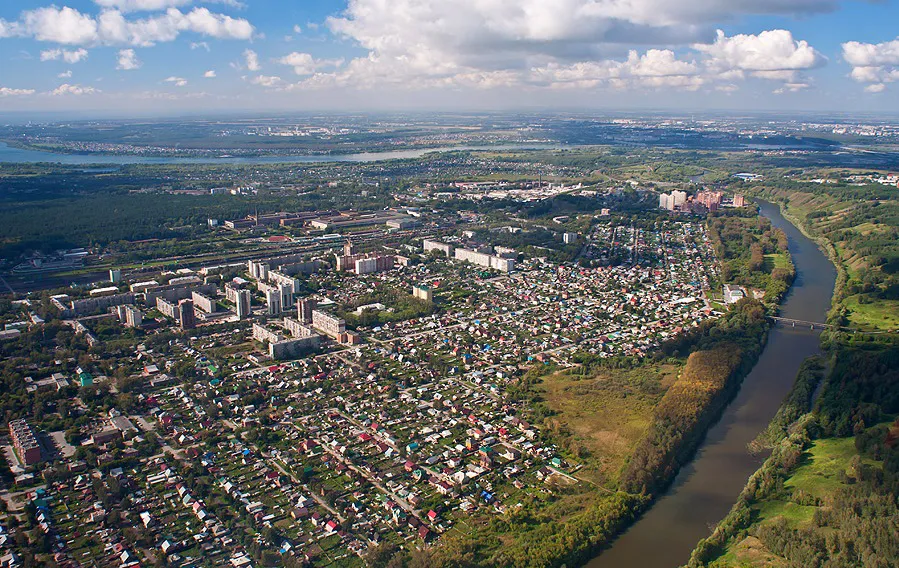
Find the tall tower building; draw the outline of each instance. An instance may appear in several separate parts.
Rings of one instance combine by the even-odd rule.
[[[344,244],[344,256],[353,256],[357,254],[356,246],[349,240]]]
[[[251,303],[251,294],[250,290],[238,290],[237,292],[236,311],[238,318],[242,320],[252,316]]]
[[[279,315],[282,310],[282,305],[281,303],[282,297],[279,289],[270,289],[266,292],[267,312],[268,315]]]
[[[178,305],[178,312],[181,328],[185,330],[196,328],[196,321],[194,305],[192,300],[185,299],[180,301]]]
[[[316,309],[317,303],[314,299],[306,298],[297,301],[298,319],[301,323],[307,324],[311,324],[313,320],[312,312]]]

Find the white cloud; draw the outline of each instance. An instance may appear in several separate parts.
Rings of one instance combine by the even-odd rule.
[[[854,81],[862,83],[870,83],[865,90],[869,92],[884,92],[887,83],[899,81],[899,38],[891,41],[877,44],[864,43],[853,41],[842,44],[842,51],[843,59],[853,67],[850,75]]]
[[[36,90],[30,89],[16,89],[4,87],[0,87],[0,97],[17,96],[26,96],[34,94]]]
[[[254,72],[258,71],[262,68],[259,63],[258,54],[252,50],[248,49],[243,52],[246,68],[250,71]]]
[[[280,77],[276,76],[268,76],[260,75],[251,79],[250,82],[253,84],[262,86],[268,88],[276,88],[284,86],[284,81]]]
[[[175,8],[169,8],[165,12],[135,20],[127,19],[121,11],[114,9],[104,10],[96,18],[69,7],[51,6],[23,12],[18,23],[0,20],[0,37],[15,36],[27,36],[38,40],[66,45],[123,44],[138,46],[149,46],[159,42],[174,41],[183,31],[221,39],[250,40],[256,30],[249,21],[211,12],[206,8],[195,8],[185,13]]]
[[[135,50],[131,49],[123,49],[118,52],[117,70],[134,70],[140,68],[142,64],[138,59]]]
[[[715,33],[710,24],[745,14],[806,14],[834,9],[837,0],[694,0],[690,2],[661,0],[455,0],[350,0],[345,12],[326,21],[332,33],[353,41],[369,53],[351,61],[336,72],[322,73],[307,54],[293,54],[296,73],[309,77],[306,84],[370,87],[384,83],[424,87],[451,84],[549,84],[555,76],[566,86],[592,87],[601,84],[617,87],[635,86],[695,89],[708,83],[732,82],[748,76],[800,83],[800,72],[820,66],[827,60],[806,42],[794,40],[790,32],[780,30],[730,37]],[[649,49],[642,56],[633,51],[626,62],[610,58],[621,52],[621,46],[637,44],[691,46],[704,55],[695,62],[677,58],[671,49]]]
[[[808,83],[800,82],[788,82],[781,87],[773,91],[775,94],[794,93],[802,91],[810,88],[812,86]]]
[[[343,60],[325,60],[315,59],[311,54],[307,53],[294,52],[276,60],[280,64],[292,67],[295,73],[301,76],[312,75],[318,70],[327,67],[338,67],[343,64]]]
[[[204,78],[216,78],[217,75],[215,70],[209,70],[204,73]]]
[[[96,42],[98,35],[98,24],[92,17],[69,7],[58,8],[53,6],[28,11],[23,13],[22,26],[26,33],[38,40],[71,45],[86,44]]]
[[[203,49],[208,52],[210,52],[210,47],[208,43],[206,42],[193,42],[189,45],[191,50]]]
[[[301,34],[302,32],[302,27],[298,24],[293,26],[293,32],[296,34]]]
[[[67,70],[67,71],[61,73],[57,75],[57,78],[71,78],[73,74],[71,70]]]
[[[143,11],[156,11],[163,10],[174,7],[178,7],[190,4],[192,0],[94,0],[95,3],[104,8],[113,8],[124,12]]]
[[[819,67],[826,63],[826,58],[805,41],[796,41],[789,30],[774,30],[764,31],[756,35],[743,34],[727,37],[722,30],[718,30],[715,42],[711,44],[697,44],[692,47],[710,57],[706,63],[712,72],[732,76],[746,72],[753,76],[766,79],[796,82],[797,73]]]
[[[54,96],[73,95],[77,96],[98,93],[98,90],[89,86],[84,87],[79,85],[72,85],[65,83],[49,93]]]
[[[62,60],[66,62],[72,64],[80,62],[88,57],[88,51],[82,48],[76,50],[54,49],[42,51],[40,57],[41,61]]]
[[[167,83],[173,84],[177,87],[184,87],[189,83],[186,79],[179,77],[171,76],[163,81]]]

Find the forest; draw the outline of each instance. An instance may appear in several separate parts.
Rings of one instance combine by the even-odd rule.
[[[795,277],[795,270],[790,259],[787,237],[782,230],[773,228],[767,218],[759,216],[754,209],[745,208],[718,214],[710,214],[707,224],[710,239],[721,266],[721,277],[724,283],[735,283],[740,285],[765,291],[765,300],[771,304],[776,304],[789,288]]]

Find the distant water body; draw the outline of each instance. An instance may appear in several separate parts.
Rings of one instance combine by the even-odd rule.
[[[434,152],[467,151],[465,150],[498,151],[536,149],[562,149],[561,145],[545,144],[514,144],[490,146],[460,146],[346,154],[302,155],[237,156],[215,157],[156,157],[132,155],[94,154],[66,154],[10,147],[7,143],[0,142],[0,163],[52,163],[83,166],[105,164],[119,165],[142,164],[184,165],[191,164],[228,164],[237,165],[294,163],[299,164],[326,163],[330,162],[365,163],[398,159],[413,159]]]

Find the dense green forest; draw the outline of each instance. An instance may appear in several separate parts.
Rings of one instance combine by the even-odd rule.
[[[777,303],[789,288],[795,276],[795,271],[790,256],[787,237],[782,230],[773,228],[769,220],[761,216],[753,209],[745,208],[720,214],[710,214],[707,225],[711,242],[721,265],[721,278],[726,283],[735,283],[740,285],[765,291],[765,300],[770,303]]]

